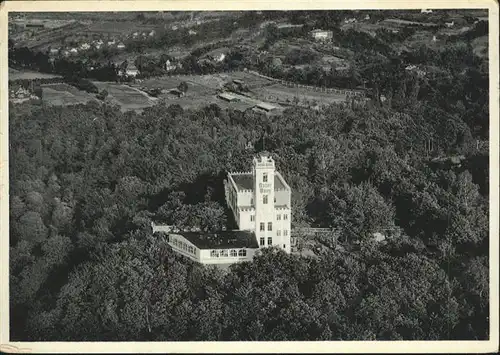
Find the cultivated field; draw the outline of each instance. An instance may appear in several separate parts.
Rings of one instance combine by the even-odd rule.
[[[55,106],[70,105],[78,104],[82,103],[86,103],[93,100],[96,100],[94,96],[84,91],[81,91],[74,87],[70,85],[62,83],[55,84],[46,84],[42,85],[43,97],[43,101]]]
[[[145,93],[136,88],[121,84],[118,84],[114,82],[94,82],[100,91],[105,90],[108,92],[108,100],[117,104],[120,105],[123,111],[136,110],[140,110],[154,105],[158,99],[150,97]]]
[[[53,78],[57,78],[61,77],[59,75],[42,73],[34,71],[28,70],[22,69],[24,70],[18,70],[11,68],[9,68],[8,75],[8,80],[10,81],[19,80],[48,79]]]

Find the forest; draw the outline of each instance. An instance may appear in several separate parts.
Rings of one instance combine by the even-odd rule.
[[[56,108],[43,102],[9,105],[10,315],[10,340],[15,341],[70,341],[349,340],[481,340],[489,338],[489,116],[487,60],[476,57],[466,39],[464,43],[453,42],[438,52],[425,48],[382,59],[372,50],[358,50],[350,78],[368,82],[374,93],[368,103],[333,104],[313,110],[292,106],[273,118],[250,111],[244,113],[211,105],[195,110],[161,102],[141,112],[121,112],[119,106],[98,102]],[[266,146],[292,190],[292,226],[335,227],[344,250],[331,248],[316,257],[307,257],[266,248],[252,262],[233,265],[228,271],[196,264],[173,252],[162,235],[152,234],[150,221],[215,230],[233,225],[224,200],[223,180],[227,172],[248,170],[252,156]],[[392,226],[402,229],[401,235],[378,244],[371,237],[375,231]],[[437,69],[421,77],[405,70],[406,63],[430,63]],[[317,19],[329,23],[340,17]]]
[[[427,102],[408,102],[400,108],[376,105],[333,105],[317,112],[295,108],[272,120],[252,112],[242,113],[210,106],[196,112],[161,103],[139,114],[96,103],[67,107],[20,105],[10,106],[10,254],[11,338],[18,340],[157,340],[484,339],[488,337],[488,151],[477,146],[474,127],[460,111],[453,114]],[[151,235],[150,220],[188,225],[195,223],[214,230],[228,223],[221,181],[226,171],[246,169],[254,152],[245,148],[250,141],[259,149],[263,138],[292,189],[293,225],[331,226],[342,230],[342,243],[360,242],[360,250],[349,254],[332,250],[318,259],[287,255],[279,251],[267,250],[252,263],[233,266],[229,273],[196,265],[172,253],[161,236]],[[379,227],[395,224],[404,230],[404,237],[379,246],[366,238]],[[464,155],[461,166],[431,165],[432,157]]]

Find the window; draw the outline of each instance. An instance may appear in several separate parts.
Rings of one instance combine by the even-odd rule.
[[[272,231],[272,222],[268,222],[268,231]]]
[[[238,256],[246,256],[246,249],[242,249],[238,251]]]
[[[252,199],[251,197],[250,204],[251,205],[255,204],[254,203],[253,197]]]
[[[263,195],[263,204],[267,204],[268,202],[268,195]]]
[[[215,258],[213,257],[218,257],[218,254],[216,250],[211,250],[210,257]]]
[[[277,214],[276,218],[278,219],[276,220],[281,220],[281,214]]]
[[[237,251],[233,249],[233,250],[230,251],[230,256],[232,257],[236,257],[237,255]]]
[[[228,250],[222,250],[221,252],[221,256],[224,257],[228,257],[229,253],[228,255]]]
[[[268,243],[269,246],[272,245],[272,237],[268,237],[268,241],[267,239]]]
[[[287,236],[288,234],[288,230],[284,230],[283,233],[284,236]]]
[[[277,236],[281,236],[281,230],[277,230],[276,233]]]
[[[268,175],[269,174],[265,173],[263,175],[263,182],[266,183],[268,182]]]
[[[288,215],[286,214],[284,214],[283,217],[284,220],[288,220]]]
[[[260,240],[260,246],[263,246],[265,242],[265,238],[263,237],[261,237]]]
[[[274,197],[274,203],[276,203],[276,197]]]
[[[286,245],[284,243],[283,245],[283,249],[286,249]]]
[[[253,215],[250,216],[250,221],[253,222],[254,222],[255,218],[255,216]]]
[[[266,223],[262,222],[260,224],[260,231],[265,231],[265,224]]]
[[[192,254],[194,253],[194,248],[191,246],[189,246],[188,249],[189,253],[193,253]]]

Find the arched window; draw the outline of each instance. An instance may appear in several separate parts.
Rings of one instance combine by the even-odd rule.
[[[267,204],[268,202],[268,195],[263,195],[263,204]]]
[[[237,251],[233,249],[230,251],[231,258],[232,257],[236,257],[237,255]]]

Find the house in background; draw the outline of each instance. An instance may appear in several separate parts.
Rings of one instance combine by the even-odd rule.
[[[126,75],[130,77],[134,77],[138,75],[139,74],[139,70],[134,66],[136,65],[129,65],[126,70]]]
[[[333,32],[328,30],[314,29],[316,30],[312,30],[310,33],[313,38],[313,39],[318,40],[325,41],[332,40],[333,36]]]
[[[220,63],[221,62],[225,59],[229,51],[229,49],[224,47],[225,48],[219,48],[212,51],[206,54],[204,58],[214,62]]]

